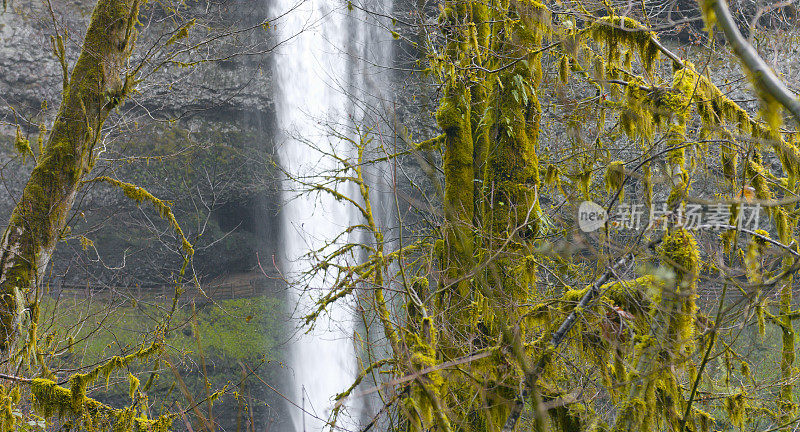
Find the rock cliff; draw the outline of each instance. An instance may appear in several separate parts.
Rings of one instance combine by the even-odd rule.
[[[133,182],[174,203],[179,219],[198,247],[195,271],[208,277],[254,269],[256,253],[268,257],[276,252],[278,191],[277,186],[278,170],[273,160],[275,120],[270,51],[275,44],[269,26],[262,26],[268,12],[266,2],[226,1],[188,2],[184,9],[172,10],[151,2],[140,18],[140,39],[130,68],[143,63],[134,95],[120,108],[118,114],[107,122],[95,172]],[[0,172],[5,190],[0,195],[0,220],[6,220],[34,162],[15,153],[13,143],[17,128],[32,144],[35,154],[40,125],[48,125],[59,105],[62,86],[62,69],[51,40],[57,30],[64,35],[65,58],[68,64],[75,62],[94,1],[52,0],[52,14],[43,1],[13,0],[0,16],[0,133],[4,145],[0,149]],[[69,233],[65,235],[66,246],[59,247],[60,260],[54,260],[58,280],[79,281],[92,274],[97,283],[107,283],[111,278],[155,284],[169,279],[179,258],[152,209],[131,204],[119,191],[93,186],[85,188]],[[194,20],[186,38],[177,37],[183,24]]]

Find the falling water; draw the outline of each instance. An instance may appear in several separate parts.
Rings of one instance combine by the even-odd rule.
[[[353,10],[345,0],[276,0],[275,11],[282,15],[276,27],[279,39],[285,40],[275,58],[275,76],[280,92],[277,105],[277,118],[283,135],[279,155],[282,166],[291,176],[307,178],[323,175],[336,167],[335,160],[325,156],[324,151],[343,157],[353,156],[355,150],[348,142],[330,137],[330,130],[347,133],[356,122],[372,123],[366,107],[376,102],[376,82],[382,79],[381,68],[372,65],[388,63],[391,50],[385,40],[388,32],[382,33],[384,42],[379,42],[378,31],[368,23],[370,17],[362,10]],[[292,408],[294,426],[297,431],[321,431],[332,407],[332,397],[347,388],[355,380],[356,355],[353,337],[355,319],[350,303],[340,301],[326,309],[312,333],[301,335],[293,345],[290,359],[297,393],[294,399],[303,409]],[[298,184],[287,178],[283,212],[284,221],[282,237],[289,278],[297,278],[314,263],[301,258],[304,253],[323,246],[356,221],[352,208],[328,195],[308,194],[298,196],[290,190]],[[314,305],[314,300],[325,294],[331,282],[321,274],[311,278],[311,293],[302,293],[294,288],[290,300],[297,305],[295,316],[309,311]],[[365,415],[358,399],[348,401],[349,418],[341,418],[336,425],[355,430],[359,416]],[[376,5],[391,5],[391,0],[368,0],[360,4],[386,11]],[[359,241],[354,236],[339,241]],[[340,192],[349,193],[344,187],[340,185]]]
[[[345,157],[352,151],[345,142],[329,137],[328,129],[346,123],[348,107],[347,85],[348,61],[343,51],[347,41],[345,5],[334,0],[277,0],[276,10],[288,13],[278,21],[278,37],[285,40],[276,57],[276,79],[281,93],[277,105],[277,117],[283,134],[279,157],[283,167],[291,176],[308,177],[317,176],[335,167],[333,160],[322,153],[333,152]],[[323,429],[331,409],[333,396],[347,388],[355,378],[355,355],[353,342],[353,316],[346,303],[339,302],[328,308],[328,314],[321,317],[312,333],[302,335],[293,342],[290,361],[296,389],[296,401],[303,409],[292,408],[293,421],[296,431],[319,431]],[[286,192],[283,209],[284,227],[282,237],[289,279],[296,278],[314,263],[301,257],[310,250],[319,248],[342,232],[354,220],[349,208],[328,195],[305,194],[293,199],[295,192]],[[309,312],[315,300],[325,293],[327,280],[321,274],[311,279],[310,292],[302,293],[292,288],[290,301],[297,304],[296,315]],[[286,189],[297,188],[297,183],[287,180]]]

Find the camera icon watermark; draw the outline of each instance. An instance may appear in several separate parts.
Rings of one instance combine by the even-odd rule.
[[[592,232],[604,227],[608,218],[608,212],[601,206],[591,201],[583,201],[578,208],[578,224],[580,229],[584,232]]]

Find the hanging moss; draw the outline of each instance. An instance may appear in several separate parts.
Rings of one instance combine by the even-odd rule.
[[[724,177],[730,182],[734,182],[736,179],[737,163],[738,155],[730,146],[723,145],[721,149],[721,163]]]
[[[793,236],[792,224],[790,223],[788,214],[785,208],[781,207],[777,207],[774,212],[775,224],[779,239],[785,244],[789,244],[790,240]]]
[[[570,59],[566,55],[562,55],[559,62],[558,73],[559,79],[562,84],[566,84],[569,78],[570,66]]]
[[[187,38],[189,34],[189,30],[196,24],[196,19],[193,19],[188,22],[180,27],[167,41],[164,45],[168,46],[173,44],[180,40]]]
[[[591,171],[587,170],[582,172],[581,172],[576,175],[577,184],[577,188],[581,191],[584,197],[589,198],[589,191],[591,183]]]
[[[623,161],[613,161],[607,167],[605,176],[606,186],[607,190],[613,194],[614,193],[619,190],[619,200],[624,201],[624,191],[623,184],[625,177],[625,166]]]
[[[557,167],[552,164],[548,164],[545,176],[545,184],[550,185],[556,185],[559,181],[560,173]]]
[[[631,429],[628,430],[648,430],[643,428],[643,424],[647,419],[646,412],[647,414],[647,406],[644,400],[639,399],[635,399],[620,408],[619,418],[616,425],[630,425]],[[613,432],[623,432],[621,429],[615,428]]]
[[[655,131],[655,127],[662,115],[659,108],[654,103],[654,99],[648,92],[643,89],[644,83],[637,79],[633,79],[625,88],[625,92],[624,96],[625,100],[620,116],[620,124],[622,129],[628,137],[635,139],[640,138],[644,141],[650,141],[654,135]]]
[[[522,25],[517,25],[514,34],[519,41],[528,46],[541,46],[542,42],[550,37],[552,33],[552,14],[548,8],[543,4],[534,0],[514,0],[513,7],[509,9],[510,13],[519,17]]]
[[[628,430],[675,430],[683,417],[688,386],[704,372],[693,361],[696,341],[708,343],[708,320],[697,313],[696,294],[701,264],[697,243],[690,232],[671,226],[657,251],[659,268],[644,264],[646,276],[606,283],[593,303],[580,311],[575,305],[588,292],[565,286],[591,281],[592,270],[602,271],[609,263],[555,250],[541,237],[563,235],[550,227],[538,194],[561,192],[568,203],[592,196],[592,174],[604,169],[605,188],[612,193],[623,187],[626,166],[597,140],[585,144],[580,128],[585,122],[602,133],[602,141],[635,140],[641,154],[619,153],[630,161],[666,160],[671,186],[667,203],[683,204],[695,178],[716,173],[716,161],[701,173],[698,167],[707,155],[716,155],[716,142],[728,141],[718,152],[725,182],[718,194],[729,194],[728,187],[748,180],[761,195],[777,195],[773,177],[760,159],[738,161],[740,144],[770,133],[767,126],[757,121],[722,92],[689,61],[674,61],[671,81],[663,85],[661,72],[638,75],[637,54],[644,68],[654,72],[660,50],[654,34],[633,19],[612,15],[594,20],[583,30],[569,19],[560,18],[559,42],[549,47],[547,64],[562,83],[585,78],[598,97],[576,102],[566,119],[572,146],[566,155],[548,153],[548,143],[539,142],[542,101],[551,96],[537,87],[542,77],[541,42],[552,36],[552,16],[546,6],[535,2],[511,0],[492,4],[449,1],[442,5],[440,18],[445,48],[431,54],[430,69],[443,89],[435,119],[444,134],[426,146],[444,150],[444,192],[441,235],[423,265],[440,271],[434,304],[426,312],[405,298],[401,346],[394,354],[403,375],[459,358],[491,352],[490,356],[436,371],[437,375],[410,382],[402,399],[403,429],[417,431],[452,428],[467,432],[500,430],[525,378],[525,359],[546,359],[540,378],[541,390],[530,395],[523,410],[537,431],[548,428],[536,411],[544,399],[559,397],[573,381],[560,361],[587,372],[586,380],[603,379],[615,408],[607,414],[630,419]],[[592,422],[590,399],[586,406],[566,404],[548,412],[557,428],[586,430],[603,428],[602,422]],[[579,318],[558,354],[547,344],[550,330],[572,311]],[[795,179],[799,151],[775,141],[774,146],[788,176]],[[713,430],[714,417],[693,406],[688,417],[687,431]],[[654,185],[648,161],[641,166],[645,202],[651,205]],[[774,214],[779,236],[791,239],[793,223],[788,214]],[[600,333],[608,323],[627,330],[614,341]],[[695,404],[716,414],[722,403],[695,400]],[[542,258],[564,254],[565,270]],[[619,115],[619,128],[611,131],[604,114]],[[572,182],[572,191],[559,185],[564,173]],[[437,329],[438,342],[425,334],[424,328]],[[726,232],[723,244],[736,246],[735,238]],[[549,111],[562,105],[548,102],[548,117],[560,119]],[[792,192],[795,181],[788,178],[783,183]],[[642,253],[637,264],[653,258]],[[638,367],[653,358],[654,367]],[[601,248],[597,256],[608,257],[609,251]],[[731,265],[724,257],[718,270]],[[523,223],[526,214],[533,216],[526,227]],[[540,171],[547,186],[540,186]],[[607,236],[598,242],[605,249]]]
[[[129,395],[132,400],[134,399],[140,385],[140,382],[138,378],[133,375],[134,374],[129,373],[128,375],[129,385]]]
[[[714,424],[715,420],[713,416],[707,412],[693,406],[692,411],[694,421],[698,426],[696,430],[700,432],[708,432],[712,431],[712,427]]]
[[[413,424],[420,429],[414,429],[421,432],[437,424],[448,429],[449,422],[440,413],[436,412],[435,407],[440,397],[444,381],[440,371],[435,370],[425,375],[425,380],[428,384],[423,388],[415,387],[410,397],[404,402],[405,408],[409,413],[409,419],[414,419]],[[413,371],[418,371],[432,367],[436,364],[436,334],[435,329],[432,325],[430,318],[423,318],[420,323],[420,333],[407,332],[405,336],[405,342],[411,353],[410,360]]]
[[[743,389],[738,392],[727,396],[725,400],[725,408],[732,424],[739,429],[742,430],[745,422],[745,413],[748,406]]]
[[[17,152],[22,156],[23,156],[23,162],[27,156],[32,153],[29,140],[21,134],[21,127],[17,126],[15,139],[14,142],[14,147]]]
[[[761,163],[760,158],[756,153],[746,162],[744,175],[746,180],[755,190],[755,194],[758,199],[765,200],[769,200],[773,198],[769,188],[766,171]]]
[[[761,264],[761,258],[766,247],[766,241],[754,235],[748,243],[744,259],[745,274],[751,283],[761,283],[762,279]],[[757,230],[756,233],[769,239],[769,234],[765,231],[761,230]]]
[[[666,312],[669,318],[668,333],[670,340],[671,355],[688,355],[694,350],[694,335],[696,312],[696,290],[700,267],[700,258],[697,244],[693,236],[686,229],[675,229],[664,237],[659,247],[659,253],[665,265],[669,266],[675,272],[675,282],[673,288],[669,291],[670,297],[665,299],[664,307],[668,308]]]
[[[620,56],[620,45],[638,51],[643,64],[646,70],[652,71],[656,60],[660,57],[660,52],[658,48],[653,42],[654,34],[632,18],[615,15],[598,18],[590,27],[589,33],[594,40],[605,45],[608,51],[608,59],[615,64]]]
[[[21,429],[17,423],[17,418],[14,414],[20,399],[18,386],[14,386],[11,392],[7,393],[5,386],[0,385],[0,431],[5,432],[12,432]]]
[[[80,399],[79,396],[86,394],[86,386],[91,384],[98,378],[103,378],[108,386],[108,384],[112,373],[125,367],[136,360],[144,361],[157,354],[161,347],[160,343],[153,343],[149,346],[123,357],[115,356],[99,366],[84,374],[77,374],[72,377],[70,381],[72,390],[75,395],[76,399]]]
[[[57,386],[53,381],[42,379],[34,379],[31,383],[31,389],[34,399],[34,406],[39,413],[45,417],[51,417],[55,416],[62,417],[68,414],[75,414],[75,410],[73,402],[72,393],[69,389]]]
[[[787,187],[793,188],[800,176],[800,151],[794,144],[783,139],[775,139],[771,141],[774,150],[781,162],[784,171],[788,177]]]

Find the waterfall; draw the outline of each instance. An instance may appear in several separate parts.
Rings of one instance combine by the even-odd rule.
[[[348,94],[353,67],[347,52],[349,43],[347,3],[335,0],[276,0],[275,11],[282,15],[276,25],[277,35],[282,42],[275,57],[275,77],[280,93],[276,103],[277,119],[282,135],[279,139],[279,156],[282,167],[292,176],[312,179],[336,167],[335,161],[323,153],[331,152],[341,156],[352,156],[353,150],[348,142],[330,137],[330,128],[339,130],[352,120],[352,106]],[[295,393],[292,401],[303,409],[291,405],[292,421],[296,431],[323,431],[333,403],[332,397],[347,388],[356,377],[356,356],[353,338],[355,315],[347,301],[338,301],[319,317],[315,329],[308,334],[301,334],[291,343],[289,363]],[[313,265],[313,260],[303,259],[303,253],[322,247],[338,235],[356,219],[351,208],[327,194],[307,194],[296,196],[297,183],[287,178],[285,182],[282,243],[284,248],[284,268],[290,281],[299,282],[303,273]],[[330,290],[330,279],[320,274],[304,281],[311,288],[305,293],[291,286],[289,300],[296,318],[310,311],[314,306],[314,301]],[[357,403],[349,402],[350,419],[357,419],[360,414]],[[336,424],[347,429],[355,429],[354,421],[343,418]]]
[[[354,157],[355,149],[347,141],[331,137],[331,132],[350,134],[354,124],[376,120],[379,103],[377,90],[388,75],[382,66],[390,62],[391,40],[389,32],[375,25],[375,18],[361,9],[366,8],[388,14],[391,0],[368,0],[357,8],[345,0],[274,0],[277,38],[282,41],[275,56],[275,81],[279,89],[276,112],[281,135],[279,139],[279,156],[282,167],[290,176],[320,180],[320,175],[337,167],[336,161],[323,153],[333,153],[345,157]],[[316,327],[308,334],[301,334],[292,344],[289,361],[295,393],[292,401],[301,407],[290,406],[295,431],[322,431],[333,404],[332,397],[350,386],[356,377],[357,363],[353,334],[356,329],[356,317],[351,303],[340,299],[318,318]],[[314,262],[303,258],[304,253],[324,246],[349,226],[358,222],[352,208],[326,194],[295,194],[297,183],[286,178],[282,213],[283,225],[284,268],[290,281],[298,282]],[[310,292],[302,292],[295,287],[290,289],[294,317],[298,317],[314,308],[314,301],[329,291],[331,282],[323,273],[301,281],[309,284]],[[347,403],[348,416],[339,419],[336,425],[348,430],[356,430],[360,417],[368,415],[359,399],[351,398]],[[338,242],[358,241],[362,238],[355,234],[349,238],[339,238]],[[344,185],[339,185],[338,191],[353,196]]]

